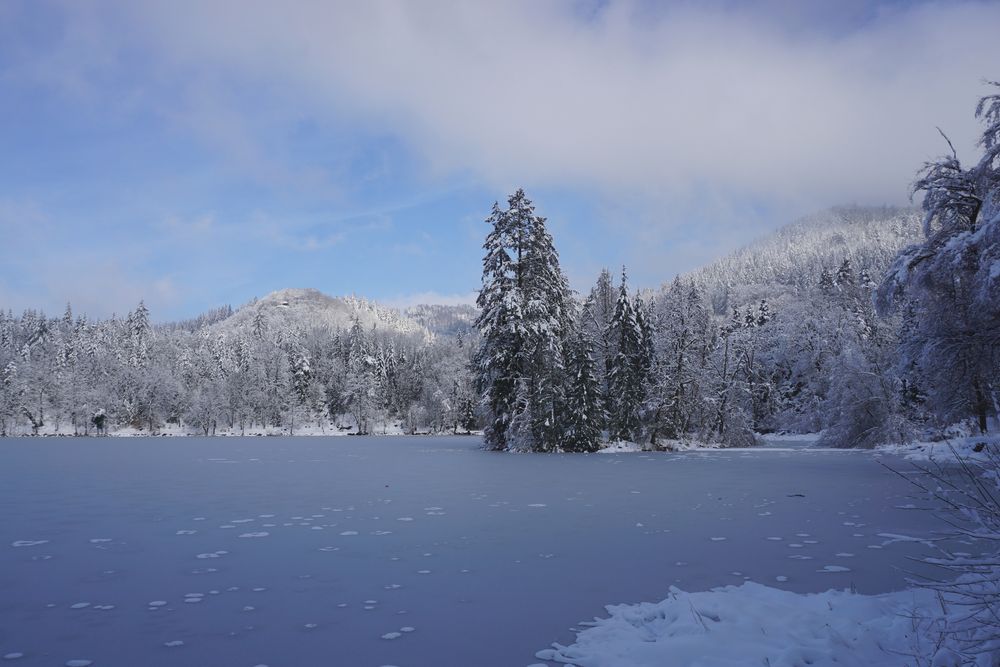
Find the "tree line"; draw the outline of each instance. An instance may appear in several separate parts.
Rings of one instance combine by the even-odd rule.
[[[946,428],[986,433],[1000,413],[1000,396],[995,385],[1000,360],[1000,94],[982,97],[975,111],[986,127],[979,142],[984,152],[973,168],[963,168],[954,151],[923,166],[913,190],[923,194],[923,239],[899,252],[886,253],[884,244],[873,243],[862,257],[871,265],[856,267],[848,256],[835,268],[818,266],[813,273],[799,271],[763,288],[781,294],[781,307],[773,309],[765,296],[755,303],[731,304],[730,286],[748,277],[734,275],[733,266],[753,274],[775,274],[767,258],[751,255],[750,261],[722,263],[722,273],[702,272],[648,294],[630,292],[624,270],[617,286],[606,270],[583,300],[571,294],[545,221],[521,189],[509,197],[505,209],[495,204],[489,217],[477,322],[481,344],[474,358],[476,385],[484,400],[486,447],[499,450],[594,451],[607,440],[641,442],[652,448],[672,446],[677,440],[748,446],[759,432],[822,432],[826,445],[856,447],[942,434]]]
[[[74,315],[69,305],[60,319],[29,310],[19,317],[0,311],[0,434],[52,432],[75,435],[129,426],[153,434],[171,425],[203,434],[273,431],[293,434],[307,427],[339,429],[361,434],[390,429],[406,432],[466,431],[476,427],[476,399],[467,369],[475,338],[468,331],[427,339],[386,329],[364,328],[358,319],[346,330],[285,325],[280,319],[269,318],[257,307],[248,326],[224,329],[213,326],[233,315],[232,309],[221,309],[212,316],[184,323],[154,326],[143,302],[125,317],[94,321]]]
[[[626,272],[602,271],[593,286],[580,295],[570,289],[546,221],[521,189],[489,214],[477,315],[443,306],[424,307],[416,314],[442,323],[437,335],[417,336],[411,319],[395,327],[364,326],[358,317],[345,329],[265,316],[259,304],[221,308],[184,322],[153,325],[144,303],[125,316],[95,321],[67,310],[60,318],[29,310],[18,316],[0,309],[0,435],[28,432],[90,433],[97,429],[130,427],[156,433],[168,425],[201,433],[267,431],[295,433],[306,427],[353,432],[465,432],[482,428],[488,449],[592,452],[608,441],[630,441],[655,449],[690,442],[750,445],[761,432],[823,433],[825,444],[854,448],[942,433],[948,428],[980,433],[995,426],[1000,403],[995,382],[1000,366],[1000,94],[983,97],[975,111],[984,124],[979,161],[963,167],[954,151],[922,167],[913,191],[923,194],[921,221],[907,209],[843,209],[797,225],[655,290],[631,289]]]

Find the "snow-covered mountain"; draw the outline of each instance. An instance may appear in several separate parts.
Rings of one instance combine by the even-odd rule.
[[[471,331],[479,311],[475,306],[467,305],[420,304],[408,308],[402,312],[405,316],[422,325],[436,335],[454,335]]]
[[[865,270],[876,283],[901,249],[922,239],[921,214],[917,209],[889,207],[840,207],[821,212],[785,226],[754,242],[687,275],[705,289],[717,314],[726,315],[733,306],[740,307],[764,298],[772,300],[786,293],[815,285],[824,269],[834,274],[846,258],[857,272]]]
[[[429,340],[433,334],[427,326],[395,309],[383,306],[375,302],[353,296],[333,297],[314,289],[287,288],[273,292],[262,298],[254,300],[241,307],[227,318],[212,325],[213,329],[225,333],[251,329],[258,314],[270,330],[295,329],[306,330],[323,329],[332,331],[349,329],[357,319],[366,331],[374,329],[383,332],[417,336]]]

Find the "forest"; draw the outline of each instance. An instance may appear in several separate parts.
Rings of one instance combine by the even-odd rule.
[[[747,447],[763,432],[816,433],[831,447],[859,447],[992,429],[997,423],[1000,326],[1000,94],[983,97],[975,112],[984,124],[979,162],[964,168],[954,151],[923,166],[914,185],[923,209],[844,207],[812,216],[657,289],[635,290],[625,271],[602,271],[589,291],[571,291],[545,220],[521,189],[488,215],[478,307],[420,306],[401,312],[353,297],[331,298],[312,290],[283,290],[235,309],[224,307],[188,321],[154,325],[144,303],[122,317],[94,320],[73,313],[70,304],[59,318],[29,309],[19,315],[0,309],[0,435],[136,433],[464,433],[482,429],[490,450],[595,451],[606,443],[624,441],[659,450],[694,443]]]

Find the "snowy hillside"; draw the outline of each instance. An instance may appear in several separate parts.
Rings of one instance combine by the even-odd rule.
[[[775,232],[693,272],[688,276],[704,288],[717,314],[727,315],[732,307],[741,307],[764,298],[775,300],[780,294],[815,286],[824,270],[834,273],[844,260],[849,259],[856,271],[865,270],[876,283],[902,248],[922,240],[921,213],[912,208],[874,207],[841,207],[824,211],[783,227]]]
[[[452,335],[471,332],[479,310],[472,305],[460,305],[420,304],[406,309],[402,312],[406,317],[420,324],[436,335]]]
[[[229,317],[211,326],[217,332],[249,331],[258,315],[270,330],[298,330],[309,331],[315,329],[334,331],[349,329],[357,319],[365,331],[374,329],[386,332],[405,334],[413,334],[428,340],[432,336],[428,328],[397,310],[355,296],[331,297],[315,289],[288,288],[276,291],[243,306]]]

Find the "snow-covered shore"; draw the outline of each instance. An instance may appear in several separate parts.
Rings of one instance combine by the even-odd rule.
[[[1000,456],[1000,435],[988,434],[989,435],[969,436],[930,442],[918,442],[901,445],[885,445],[877,449],[878,453],[900,456],[910,461],[919,462],[956,463],[960,460],[979,462],[983,462]]]
[[[928,622],[912,620],[927,616],[937,599],[929,590],[910,590],[871,596],[833,590],[816,594],[798,594],[749,581],[740,586],[725,586],[702,592],[686,592],[671,586],[668,597],[659,602],[607,606],[608,617],[589,623],[570,646],[555,645],[536,654],[539,659],[588,667],[655,667],[693,665],[715,666],[766,665],[773,667],[796,667],[802,665],[883,665],[903,663],[906,655],[927,655],[930,637]]]
[[[671,586],[668,597],[661,602],[607,606],[609,616],[583,625],[591,626],[577,634],[575,643],[567,646],[556,644],[535,654],[539,659],[585,667],[662,667],[667,666],[734,667],[746,665],[766,665],[770,667],[915,665],[995,667],[1000,664],[1000,644],[993,642],[991,650],[968,652],[968,641],[975,641],[977,630],[966,622],[967,606],[925,587],[877,595],[863,595],[848,591],[833,590],[814,594],[799,594],[748,581],[740,586],[727,586],[693,594]]]
[[[692,593],[670,586],[668,597],[661,601],[606,606],[608,616],[582,624],[573,643],[540,650],[536,658],[583,667],[657,667],[670,666],[731,667],[754,664],[775,667],[819,666],[932,665],[936,667],[1000,667],[1000,635],[996,627],[996,602],[1000,597],[1000,568],[993,557],[943,557],[942,582],[878,595],[863,595],[848,589],[807,594],[796,593],[753,582]],[[1000,459],[1000,437],[993,435],[880,447],[876,454],[900,456],[919,465],[929,463],[958,469],[960,463],[972,464],[973,473],[1000,485],[997,464]],[[996,522],[978,520],[979,532],[972,538],[986,554],[1000,546],[1000,537],[990,529]],[[631,451],[621,445],[614,452]]]
[[[353,426],[339,426],[333,423],[321,424],[310,423],[305,425],[297,425],[291,429],[287,427],[248,427],[244,429],[220,427],[208,435],[214,437],[286,437],[290,436],[323,437],[358,436],[357,429]],[[203,430],[184,425],[168,424],[153,431],[129,426],[109,429],[102,437],[202,437],[206,435]],[[380,424],[371,428],[366,435],[391,436],[446,436],[450,435],[467,436],[482,436],[479,431],[453,433],[449,431],[435,433],[419,431],[415,433],[405,430],[398,424]],[[75,434],[70,430],[49,428],[43,428],[36,434],[27,429],[23,432],[9,434],[4,437],[84,437],[83,433]],[[89,437],[98,437],[95,431],[91,430]]]

